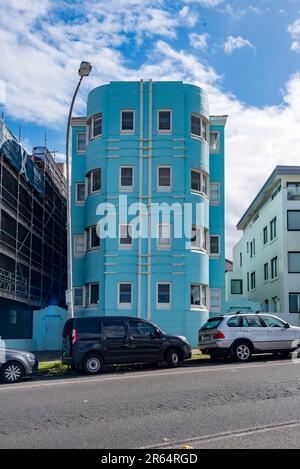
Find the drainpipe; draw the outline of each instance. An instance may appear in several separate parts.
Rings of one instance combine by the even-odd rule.
[[[149,122],[148,157],[148,294],[147,319],[150,320],[151,318],[151,305],[152,283],[152,234],[151,230],[152,214],[151,212],[152,208],[152,113],[152,104],[153,100],[152,89],[152,81],[150,78],[149,83]]]
[[[139,204],[140,208],[139,213],[139,225],[140,233],[138,241],[138,317],[141,318],[142,316],[142,235],[141,231],[142,223],[142,216],[141,205],[143,201],[143,187],[142,189],[143,181],[143,97],[144,91],[143,80],[140,80],[140,126],[139,149]]]

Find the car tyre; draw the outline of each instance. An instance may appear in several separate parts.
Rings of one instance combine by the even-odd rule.
[[[252,355],[252,349],[251,345],[247,342],[242,342],[242,341],[235,344],[234,343],[233,351],[233,355],[236,360],[240,362],[246,362],[250,360]]]
[[[83,362],[83,372],[88,375],[95,375],[100,374],[103,370],[104,366],[104,362],[101,356],[96,354],[94,355],[90,355],[85,358]]]
[[[25,372],[24,368],[19,362],[15,361],[10,361],[3,365],[1,369],[1,380],[6,383],[9,384],[16,383],[20,381],[25,376]]]
[[[168,349],[166,356],[166,360],[167,366],[171,368],[175,368],[179,366],[180,365],[182,361],[180,353],[175,349],[170,349],[169,351]]]

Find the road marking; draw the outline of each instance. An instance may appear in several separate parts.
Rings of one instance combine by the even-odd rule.
[[[300,426],[300,421],[296,420],[298,421],[286,422],[280,424],[272,425],[267,425],[259,427],[254,427],[247,429],[225,432],[203,436],[190,438],[190,439],[171,441],[157,445],[150,446],[144,447],[141,449],[170,448],[176,447],[180,445],[196,443],[203,443],[216,441],[221,440],[247,436],[262,433],[266,433],[271,431],[283,429],[288,428],[292,428]]]
[[[249,364],[245,365],[241,364],[230,366],[203,367],[202,369],[181,369],[177,371],[151,372],[137,372],[134,374],[130,374],[123,376],[112,376],[106,377],[100,376],[97,378],[71,378],[67,380],[58,380],[54,382],[45,382],[37,384],[27,384],[5,385],[0,386],[0,391],[8,391],[23,389],[30,389],[55,386],[79,384],[83,383],[86,384],[100,382],[119,380],[125,380],[161,376],[168,376],[189,374],[204,373],[215,371],[215,372],[228,371],[234,371],[245,370],[251,368],[260,368],[281,366],[286,365],[295,366],[295,363],[283,361],[279,363]]]

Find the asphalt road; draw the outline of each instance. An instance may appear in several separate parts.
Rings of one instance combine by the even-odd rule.
[[[159,447],[178,448],[184,446],[195,448],[231,448],[282,447],[295,448],[300,446],[300,365],[295,365],[289,360],[257,359],[248,364],[217,364],[209,363],[190,365],[175,370],[165,369],[151,369],[126,372],[110,372],[97,377],[75,377],[32,380],[15,385],[0,385],[0,448],[124,448]]]

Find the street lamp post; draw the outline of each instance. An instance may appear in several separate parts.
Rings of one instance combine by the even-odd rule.
[[[91,72],[92,68],[91,63],[83,61],[81,63],[78,71],[80,78],[74,93],[71,103],[69,111],[67,127],[66,140],[66,159],[67,189],[66,193],[67,201],[67,275],[67,286],[69,298],[69,306],[70,316],[74,318],[73,291],[72,292],[73,285],[72,258],[72,243],[71,220],[71,183],[69,149],[70,131],[72,114],[75,100],[80,87],[82,81],[84,77],[88,77]]]

